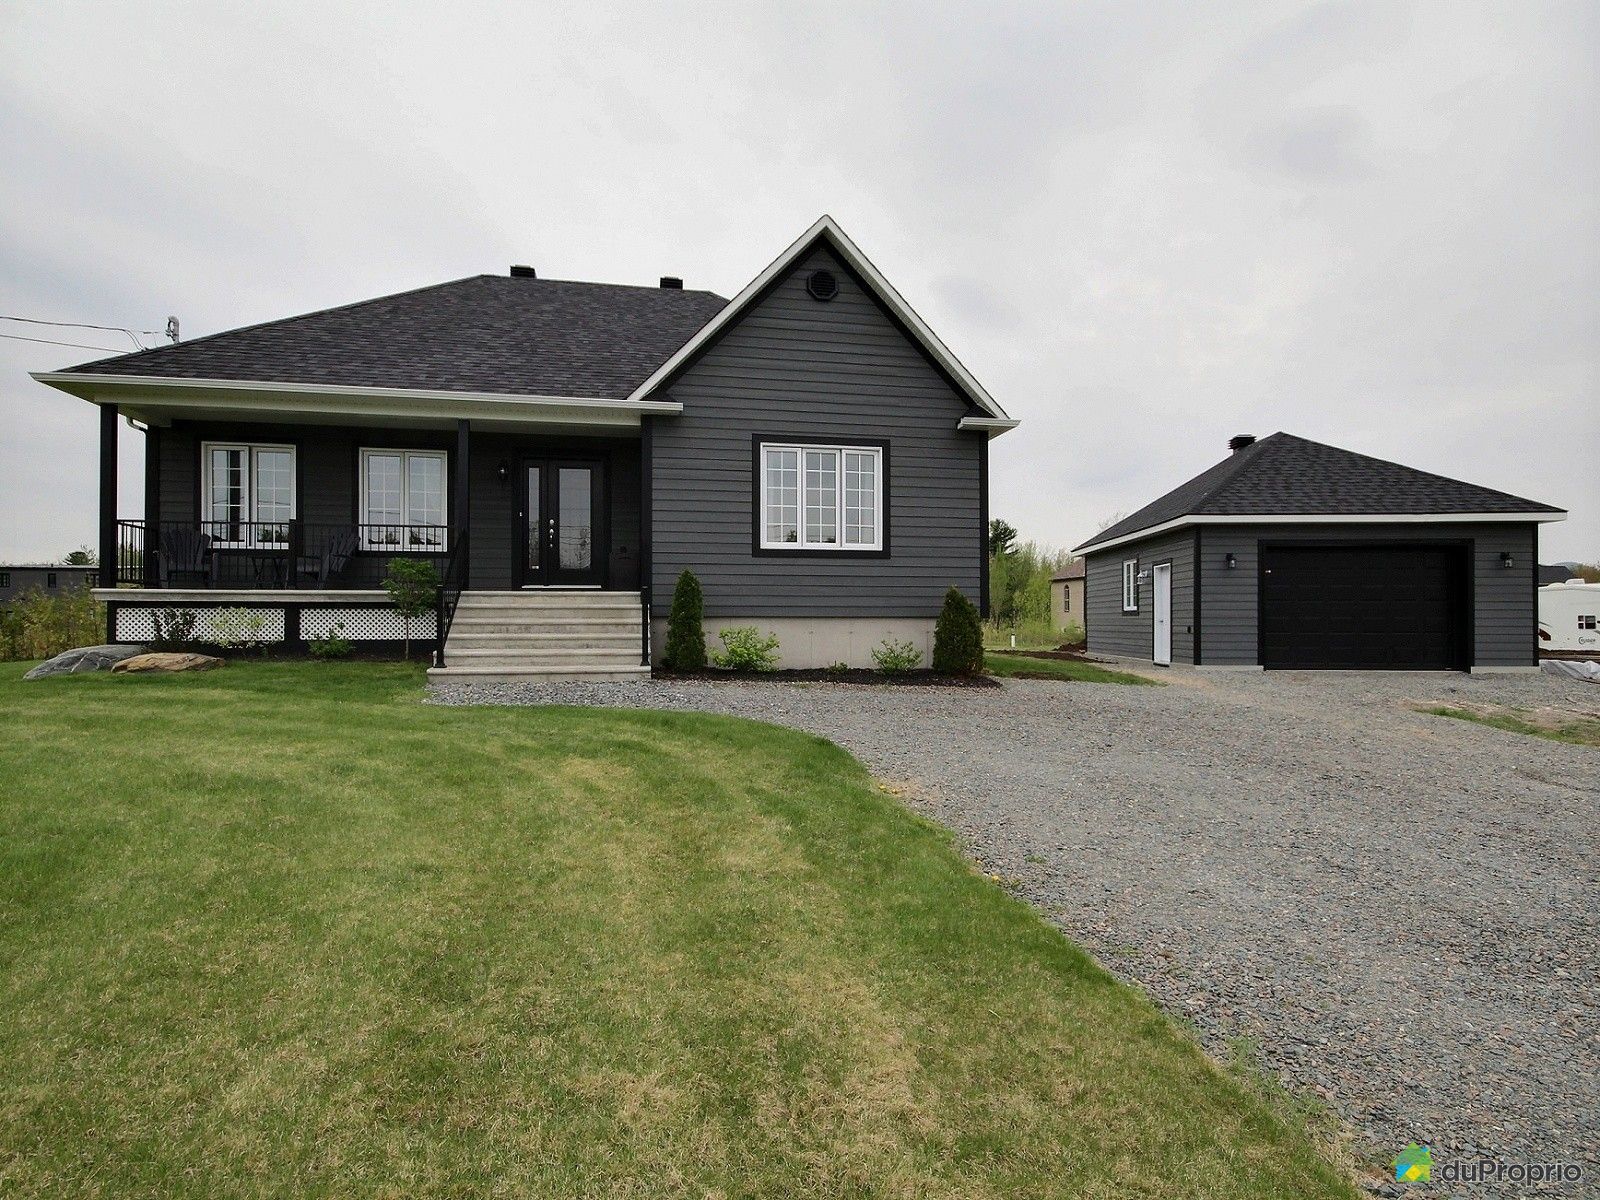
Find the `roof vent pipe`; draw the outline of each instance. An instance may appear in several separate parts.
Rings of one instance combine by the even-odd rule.
[[[510,277],[515,278],[537,278],[535,268],[530,265],[522,265],[512,265],[509,270]]]
[[[683,290],[683,281],[681,277],[664,276],[659,279],[659,285],[661,289]]]
[[[1257,440],[1254,434],[1240,434],[1232,437],[1228,443],[1231,452],[1236,453],[1254,444]]]

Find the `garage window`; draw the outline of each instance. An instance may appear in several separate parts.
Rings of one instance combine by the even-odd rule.
[[[1592,615],[1580,615],[1578,619],[1578,626],[1581,631],[1593,631],[1597,629],[1597,616]]]
[[[1123,612],[1128,613],[1138,612],[1137,559],[1124,561],[1122,565],[1122,604]]]

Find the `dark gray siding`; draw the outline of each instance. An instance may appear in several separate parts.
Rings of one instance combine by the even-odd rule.
[[[1380,543],[1471,541],[1473,548],[1474,666],[1526,666],[1536,661],[1536,600],[1533,583],[1537,559],[1537,526],[1530,523],[1490,523],[1386,526],[1338,525],[1208,526],[1203,528],[1201,562],[1202,614],[1202,663],[1209,665],[1258,663],[1257,614],[1259,579],[1258,545],[1262,541],[1353,541]],[[1508,570],[1501,565],[1501,553],[1511,552],[1516,567]],[[1238,564],[1232,571],[1225,566],[1225,554],[1232,552]]]
[[[977,601],[984,537],[980,527],[980,463],[985,446],[982,435],[955,430],[968,406],[828,251],[820,249],[760,301],[667,390],[685,412],[653,422],[653,586],[664,603],[679,572],[691,568],[702,581],[709,615],[935,617],[946,589],[953,584]],[[753,554],[753,435],[774,435],[837,443],[866,439],[888,441],[887,503],[890,548],[888,557]],[[804,279],[816,267],[827,267],[840,277],[841,293],[827,304],[815,301],[804,291]]]
[[[1172,655],[1174,663],[1192,663],[1193,657],[1195,614],[1193,609],[1194,531],[1182,530],[1087,557],[1086,600],[1088,650],[1092,653],[1121,655],[1152,660],[1154,645],[1154,595],[1151,581],[1138,585],[1138,612],[1122,612],[1122,563],[1136,558],[1140,572],[1169,560],[1172,565]],[[1201,615],[1209,621],[1209,608]]]
[[[516,566],[522,547],[519,517],[521,464],[526,457],[559,456],[598,458],[606,464],[610,499],[609,587],[628,590],[638,588],[640,503],[638,442],[633,439],[576,439],[474,432],[471,443],[470,522],[471,588],[502,589],[517,586]],[[310,523],[353,524],[358,518],[359,449],[385,447],[450,450],[453,481],[455,438],[454,430],[434,429],[412,431],[331,426],[290,426],[259,424],[179,423],[162,431],[159,446],[160,521],[194,521],[199,511],[199,455],[202,441],[282,442],[296,446],[299,518]],[[511,469],[511,482],[501,485],[497,469],[503,461]]]

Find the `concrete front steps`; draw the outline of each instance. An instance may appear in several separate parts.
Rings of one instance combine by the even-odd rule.
[[[445,645],[445,668],[429,668],[429,679],[480,682],[630,681],[649,677],[650,667],[641,664],[641,613],[639,592],[616,592],[587,589],[534,589],[510,592],[462,592]]]

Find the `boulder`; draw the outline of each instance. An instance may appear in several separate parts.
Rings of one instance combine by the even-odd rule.
[[[111,645],[107,644],[77,648],[63,652],[31,669],[23,677],[28,680],[70,674],[110,670],[119,662],[144,653],[144,647],[137,645]]]
[[[134,655],[118,662],[111,668],[116,673],[175,672],[209,670],[226,665],[224,660],[217,657],[187,652],[159,652]]]

